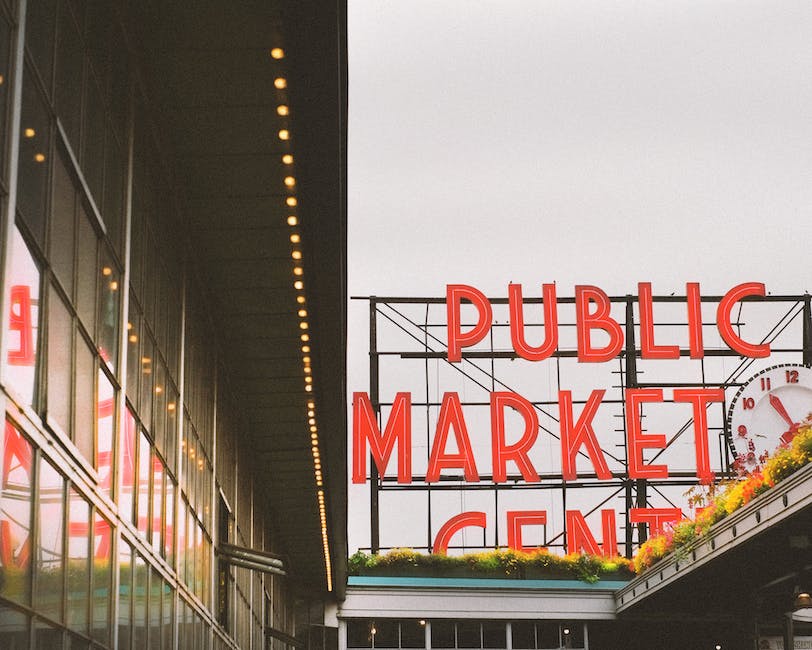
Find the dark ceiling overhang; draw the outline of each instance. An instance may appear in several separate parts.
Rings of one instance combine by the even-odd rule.
[[[303,592],[317,594],[327,590],[322,534],[307,409],[308,401],[315,400],[325,497],[334,594],[342,599],[346,573],[346,413],[345,390],[346,313],[346,2],[279,2],[212,0],[202,3],[148,0],[128,5],[143,59],[144,81],[175,179],[176,193],[199,273],[208,293],[228,381],[248,429],[246,438],[266,502],[277,523],[278,536],[290,561],[293,584]],[[311,347],[313,392],[306,391],[296,279],[303,280]],[[282,60],[270,56],[274,47],[284,48]],[[294,248],[303,252],[301,263],[290,258]],[[276,113],[281,104],[290,107],[287,117]],[[282,155],[293,154],[293,165],[283,164]],[[302,265],[303,276],[293,276],[294,265]],[[275,87],[278,77],[287,80],[286,88]],[[287,175],[296,178],[293,188],[284,183]],[[301,236],[301,246],[291,243],[293,233]],[[289,130],[289,140],[279,139],[281,129]],[[289,196],[298,200],[294,209],[285,202]],[[290,215],[299,221],[294,228],[287,224]]]

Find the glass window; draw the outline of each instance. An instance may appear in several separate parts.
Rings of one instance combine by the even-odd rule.
[[[78,230],[78,255],[77,259],[78,271],[78,280],[75,305],[80,319],[91,337],[95,337],[95,325],[97,286],[97,237],[96,232],[91,222],[92,218],[83,202],[79,209]]]
[[[133,617],[134,637],[133,648],[145,648],[149,647],[147,643],[147,599],[148,577],[149,568],[141,554],[135,553],[136,560],[135,567],[133,595],[134,603]]]
[[[404,620],[400,622],[400,648],[426,648],[426,643],[425,633],[426,629],[425,621],[415,620]]]
[[[163,516],[164,476],[164,468],[161,459],[153,452],[152,460],[153,474],[152,479],[153,483],[152,514],[152,524],[151,528],[152,544],[156,550],[163,550],[161,537]]]
[[[47,381],[47,410],[48,418],[65,432],[70,434],[71,422],[71,386],[73,335],[72,318],[58,291],[52,286],[49,297],[48,314],[48,358]]]
[[[163,582],[161,577],[156,569],[151,568],[149,595],[149,643],[148,647],[151,649],[160,650],[161,646],[161,632],[162,612],[161,614]]]
[[[0,596],[13,601],[26,604],[30,603],[30,582],[33,487],[32,480],[32,464],[33,452],[32,447],[10,422],[6,421],[0,447],[3,462],[0,468]]]
[[[123,210],[125,194],[125,174],[124,157],[118,142],[113,134],[112,125],[108,122],[105,144],[105,167],[104,190],[102,213],[108,236],[118,251],[120,246],[123,217]],[[122,48],[115,48],[116,52]]]
[[[554,621],[545,621],[537,624],[536,628],[538,648],[542,649],[559,648],[561,644],[560,631],[558,622]]]
[[[131,646],[132,613],[131,609],[133,580],[132,547],[122,539],[119,546],[119,563],[120,579],[119,583],[118,644],[119,650],[130,650]]]
[[[9,385],[15,389],[26,405],[33,405],[35,393],[38,344],[38,335],[40,280],[40,272],[19,231],[15,227],[11,241],[10,260],[6,276],[6,294],[10,308],[8,331],[8,354],[4,368],[4,376]]]
[[[80,494],[71,488],[69,495],[67,605],[67,622],[70,629],[87,634],[88,629],[90,574],[90,506]]]
[[[99,475],[99,482],[101,490],[109,496],[112,495],[113,467],[113,452],[114,430],[116,420],[116,391],[103,369],[99,369],[97,387],[97,467]]]
[[[44,238],[46,200],[47,196],[49,159],[50,153],[50,119],[47,107],[35,85],[30,68],[26,68],[24,75],[18,174],[18,201],[17,206],[37,242],[42,246]]]
[[[165,447],[166,411],[166,369],[161,359],[156,357],[153,362],[154,372],[153,422],[151,431],[157,447],[165,456],[166,445]]]
[[[6,650],[29,650],[29,618],[16,610],[0,605],[0,646]]]
[[[95,467],[95,447],[94,443],[95,419],[95,399],[96,395],[95,382],[96,367],[94,352],[82,336],[77,335],[76,347],[75,386],[75,410],[73,439],[80,452]]]
[[[573,622],[569,623],[564,623],[560,625],[561,633],[561,637],[565,648],[579,649],[584,647],[584,625],[580,622]]]
[[[106,123],[103,105],[98,85],[94,76],[89,70],[85,80],[84,124],[82,128],[83,140],[83,146],[81,166],[93,200],[96,206],[101,210],[103,193],[104,136]]]
[[[174,526],[175,494],[176,488],[174,482],[169,474],[166,475],[166,495],[164,525],[164,554],[170,566],[174,565],[173,548],[174,550]]]
[[[142,339],[141,376],[141,386],[139,412],[142,422],[146,426],[151,425],[152,409],[153,383],[154,349],[154,344],[152,338],[146,332],[146,328],[143,328]]]
[[[94,639],[105,645],[109,644],[111,629],[110,621],[111,605],[112,563],[112,528],[110,523],[96,511],[94,517],[93,535],[94,539],[92,601],[92,613],[91,617],[92,625],[91,634]]]
[[[25,41],[46,86],[50,91],[53,59],[56,6],[55,0],[32,0],[27,3],[26,16],[26,34]]]
[[[127,325],[128,335],[128,341],[126,365],[127,365],[127,396],[132,404],[138,409],[139,405],[138,396],[138,390],[140,386],[141,362],[141,347],[140,343],[141,335],[141,316],[135,301],[134,293],[130,295],[128,321]]]
[[[512,647],[517,650],[533,650],[536,648],[535,633],[535,627],[534,623],[527,621],[514,621],[511,625]]]
[[[347,624],[347,646],[353,648],[372,648],[371,622],[366,620],[349,620]]]
[[[498,621],[484,621],[482,624],[482,630],[483,648],[506,648],[506,627],[504,622]]]
[[[146,537],[148,531],[149,519],[150,480],[151,474],[151,449],[150,442],[142,430],[139,437],[138,462],[138,486],[137,509],[137,529]]]
[[[36,561],[36,598],[35,606],[37,611],[54,620],[62,621],[62,611],[64,562],[63,542],[65,505],[64,500],[64,478],[51,464],[43,459],[40,463],[39,474],[39,517],[38,550]]]
[[[54,161],[54,172],[50,228],[49,259],[55,274],[68,296],[72,296],[74,287],[75,243],[75,215],[76,189],[65,156],[60,147]]]
[[[432,648],[455,648],[455,626],[453,621],[432,621],[431,628],[431,642]]]
[[[127,521],[133,522],[133,509],[136,486],[136,420],[128,408],[125,413],[124,428],[120,437],[118,452],[119,463],[118,461],[119,482],[118,501],[121,517]]]
[[[55,102],[58,117],[62,123],[72,150],[78,153],[80,149],[81,105],[84,56],[82,43],[71,8],[71,2],[60,2],[58,24],[56,66]]]
[[[52,650],[56,648],[63,648],[63,631],[52,626],[41,620],[36,620],[34,627],[34,648],[37,650]]]
[[[10,84],[9,67],[11,40],[11,30],[10,26],[2,12],[0,12],[0,125],[4,126],[6,122],[6,118],[8,90]],[[5,132],[5,128],[0,128],[0,169],[4,169],[6,144]]]
[[[457,648],[481,648],[481,636],[480,623],[477,621],[459,621],[457,624]]]
[[[108,249],[104,245],[101,252],[101,276],[99,280],[99,315],[98,346],[102,359],[114,374],[118,366],[119,316],[120,274]]]
[[[373,638],[375,648],[398,648],[398,625],[397,621],[387,620],[378,620],[374,622],[374,630]]]

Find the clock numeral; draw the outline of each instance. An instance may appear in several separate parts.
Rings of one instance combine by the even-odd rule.
[[[762,377],[761,379],[760,377],[760,386],[762,391],[769,390],[771,389],[771,378],[769,377],[765,377],[767,378]]]
[[[786,370],[786,383],[798,383],[799,379],[799,374],[797,370]]]
[[[746,437],[747,435],[747,427],[744,425],[740,425],[737,430],[740,437]]]
[[[745,410],[749,410],[753,409],[755,405],[755,401],[753,397],[747,397],[742,400],[743,409]]]

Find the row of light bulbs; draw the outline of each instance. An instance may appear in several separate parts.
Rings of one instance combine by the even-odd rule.
[[[294,194],[296,187],[296,179],[292,172],[286,172],[283,182],[288,193],[284,203],[290,209],[286,221],[290,229],[290,235],[293,282],[296,293],[297,312],[299,323],[304,381],[304,388],[307,393],[313,393],[313,381],[311,357],[311,346],[307,308],[307,302],[304,290],[304,267],[298,216],[294,213],[299,201]],[[317,492],[319,516],[328,591],[332,591],[332,571],[328,533],[326,506],[315,402],[311,396],[307,402],[307,414],[314,470],[314,476]],[[281,128],[277,134],[280,141],[288,144],[292,138],[289,128]],[[290,116],[290,107],[285,102],[278,104],[276,112],[282,118]],[[274,87],[281,92],[287,89],[287,79],[281,76],[274,79]],[[288,170],[293,165],[294,159],[292,153],[285,153],[280,160]],[[271,57],[276,60],[284,59],[285,55],[283,48],[274,47],[270,52]]]

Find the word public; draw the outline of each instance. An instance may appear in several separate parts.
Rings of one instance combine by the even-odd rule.
[[[367,457],[371,457],[380,475],[385,475],[393,451],[397,448],[397,482],[411,484],[411,393],[397,392],[382,431],[367,392],[354,392],[353,397],[353,426],[352,483],[364,483],[367,479]],[[538,411],[528,399],[512,391],[490,392],[491,464],[494,485],[508,481],[508,464],[513,464],[527,484],[541,480],[529,457],[539,433]],[[558,394],[562,480],[577,480],[576,456],[587,455],[599,480],[613,479],[593,424],[606,391],[600,388],[592,390],[580,412],[575,412],[572,390],[560,390]],[[611,299],[599,287],[588,285],[575,286],[575,323],[577,335],[577,360],[582,363],[601,363],[617,358],[624,346],[624,330],[611,315]],[[438,482],[443,470],[452,470],[469,482],[481,482],[459,394],[445,391],[441,404],[424,482]],[[469,285],[451,284],[446,291],[448,361],[454,363],[462,360],[463,349],[474,346],[488,336],[493,320],[492,307],[486,295]],[[666,464],[644,463],[644,450],[666,448],[666,435],[644,432],[641,422],[642,404],[665,402],[666,396],[661,388],[630,388],[625,391],[625,426],[627,457],[624,475],[631,479],[666,479],[670,473]],[[515,355],[533,363],[550,358],[558,348],[558,306],[555,284],[542,284],[542,307],[544,314],[544,338],[540,345],[531,345],[525,337],[523,292],[520,284],[508,285],[510,339]],[[707,405],[725,400],[722,388],[675,388],[668,397],[692,412],[697,477],[702,481],[712,478],[709,453]],[[748,342],[736,331],[731,316],[738,303],[746,298],[766,296],[764,284],[752,282],[734,286],[719,300],[715,324],[724,343],[743,357],[761,358],[770,356],[770,344]],[[679,346],[654,342],[653,293],[650,283],[638,283],[640,355],[643,359],[678,359],[681,353]],[[704,358],[700,288],[698,283],[687,283],[685,299],[689,357]],[[509,410],[519,415],[525,426],[517,441],[507,443],[506,419]],[[463,326],[462,303],[470,303],[477,313],[473,325]],[[593,343],[592,335],[597,330],[603,333],[600,346]],[[457,451],[446,451],[451,436]],[[668,513],[668,518],[678,518],[678,513]],[[607,519],[605,529],[611,528]]]

